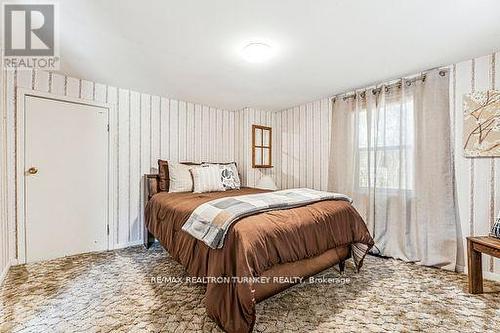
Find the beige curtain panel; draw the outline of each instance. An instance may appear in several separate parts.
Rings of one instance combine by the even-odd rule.
[[[427,73],[425,80],[401,80],[400,85],[382,86],[375,95],[371,91],[359,92],[352,98],[337,98],[333,104],[332,131],[329,182],[329,190],[350,195],[354,200],[354,204],[364,218],[376,243],[375,253],[380,250],[380,254],[427,266],[435,266],[450,270],[456,269],[458,223],[455,204],[449,105],[449,76],[447,72],[432,71]]]

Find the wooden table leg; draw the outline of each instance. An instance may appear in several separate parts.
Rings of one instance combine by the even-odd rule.
[[[482,256],[481,252],[474,250],[472,241],[468,240],[467,244],[468,246],[468,282],[469,292],[473,294],[483,293],[482,265]]]

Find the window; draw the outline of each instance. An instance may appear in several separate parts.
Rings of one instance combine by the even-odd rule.
[[[252,125],[252,164],[253,168],[271,168],[272,166],[271,162],[272,162],[271,154],[272,148],[272,131],[271,127],[269,127],[258,125]]]
[[[358,133],[358,152],[357,156],[358,176],[358,186],[361,190],[372,186],[379,189],[400,190],[411,190],[413,186],[413,161],[414,157],[413,140],[413,101],[402,104],[398,101],[393,102],[386,102],[383,108],[379,107],[375,112],[368,112],[366,108],[359,112]]]

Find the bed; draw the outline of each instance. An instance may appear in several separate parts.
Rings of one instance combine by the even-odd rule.
[[[337,264],[343,270],[345,261],[358,251],[356,266],[360,268],[365,254],[373,245],[373,241],[362,219],[352,205],[345,201],[323,201],[292,209],[269,211],[245,217],[233,224],[227,234],[223,248],[213,249],[181,229],[197,206],[218,198],[266,192],[263,190],[249,188],[207,193],[171,193],[159,191],[159,175],[145,175],[145,219],[144,242],[148,248],[155,237],[172,257],[184,266],[190,277],[232,277],[249,278],[238,283],[206,283],[205,303],[208,315],[216,321],[220,327],[229,332],[252,332],[256,317],[255,304],[293,285],[293,277],[309,277]],[[252,283],[254,277],[291,277],[284,283]]]

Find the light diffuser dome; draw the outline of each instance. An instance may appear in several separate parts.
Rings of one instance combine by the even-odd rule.
[[[258,63],[263,62],[269,60],[273,55],[273,51],[272,47],[267,44],[258,42],[252,42],[245,46],[242,50],[242,55],[247,62]]]

